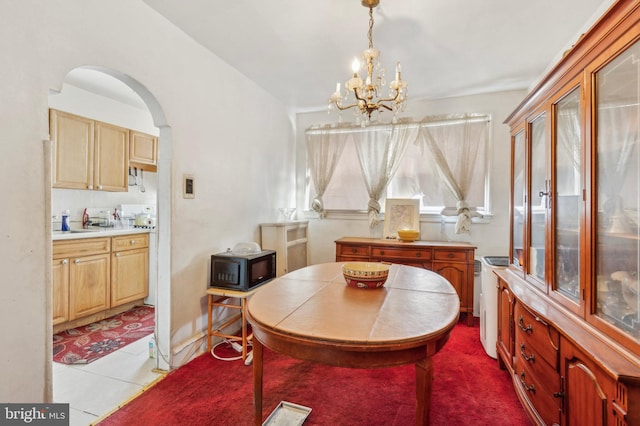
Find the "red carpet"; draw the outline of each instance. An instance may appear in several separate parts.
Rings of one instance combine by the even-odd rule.
[[[264,349],[264,419],[282,400],[310,407],[312,411],[304,425],[358,426],[363,425],[405,426],[415,424],[415,371],[413,365],[400,367],[371,370],[336,368],[295,360]],[[171,373],[156,385],[101,422],[99,426],[150,424],[185,426],[193,425],[240,426],[253,424],[253,391],[252,368],[239,361],[224,362],[216,359],[207,353]],[[487,356],[480,344],[478,323],[473,327],[466,327],[466,319],[462,315],[463,320],[456,326],[448,343],[434,358],[435,372],[431,419],[431,425],[503,425],[516,426],[531,425],[514,392],[512,383],[506,371],[499,370],[497,361]]]
[[[81,327],[67,330],[53,336],[53,361],[66,364],[87,364],[115,351],[143,337],[153,333],[155,328],[155,315],[153,306],[140,306],[115,316]]]

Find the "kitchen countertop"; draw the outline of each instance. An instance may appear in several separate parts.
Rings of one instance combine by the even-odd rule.
[[[123,235],[148,233],[152,231],[151,229],[139,228],[108,228],[86,229],[78,229],[76,230],[72,228],[72,231],[52,231],[52,241],[62,240],[79,239],[96,238],[118,236]]]

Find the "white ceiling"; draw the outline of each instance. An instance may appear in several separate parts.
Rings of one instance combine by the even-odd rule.
[[[409,82],[409,97],[431,99],[504,90],[530,88],[614,0],[382,0],[374,12],[373,43],[380,50],[382,64],[392,78],[396,60],[402,63],[403,78]],[[295,110],[324,108],[338,81],[342,83],[349,77],[351,60],[367,47],[368,11],[358,0],[231,0],[143,0],[197,41]]]

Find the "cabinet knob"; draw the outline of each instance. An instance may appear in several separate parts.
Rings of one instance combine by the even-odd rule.
[[[98,189],[101,190],[103,189],[103,186],[102,185],[98,185]]]
[[[416,257],[421,257],[422,253],[421,252],[417,252],[416,255]]]
[[[68,259],[63,259],[61,263],[64,265],[68,264]]]
[[[385,253],[384,250],[381,250],[380,253],[382,255],[386,254]]]
[[[80,262],[80,260],[79,259],[75,259],[74,262],[74,264],[79,264]]]
[[[352,253],[357,253],[357,249],[355,248],[353,248],[351,249]]]
[[[130,244],[132,245],[136,243],[136,241],[134,240],[130,240]]]
[[[118,252],[119,253],[115,253],[115,257],[120,257],[120,253]]]
[[[449,253],[448,256],[449,258],[453,258],[454,257],[453,253]]]
[[[87,188],[89,189],[93,189],[93,185],[88,185]]]

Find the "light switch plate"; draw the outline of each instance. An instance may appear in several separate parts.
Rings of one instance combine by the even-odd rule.
[[[195,180],[193,175],[183,175],[183,198],[190,199],[196,198],[195,197]]]

